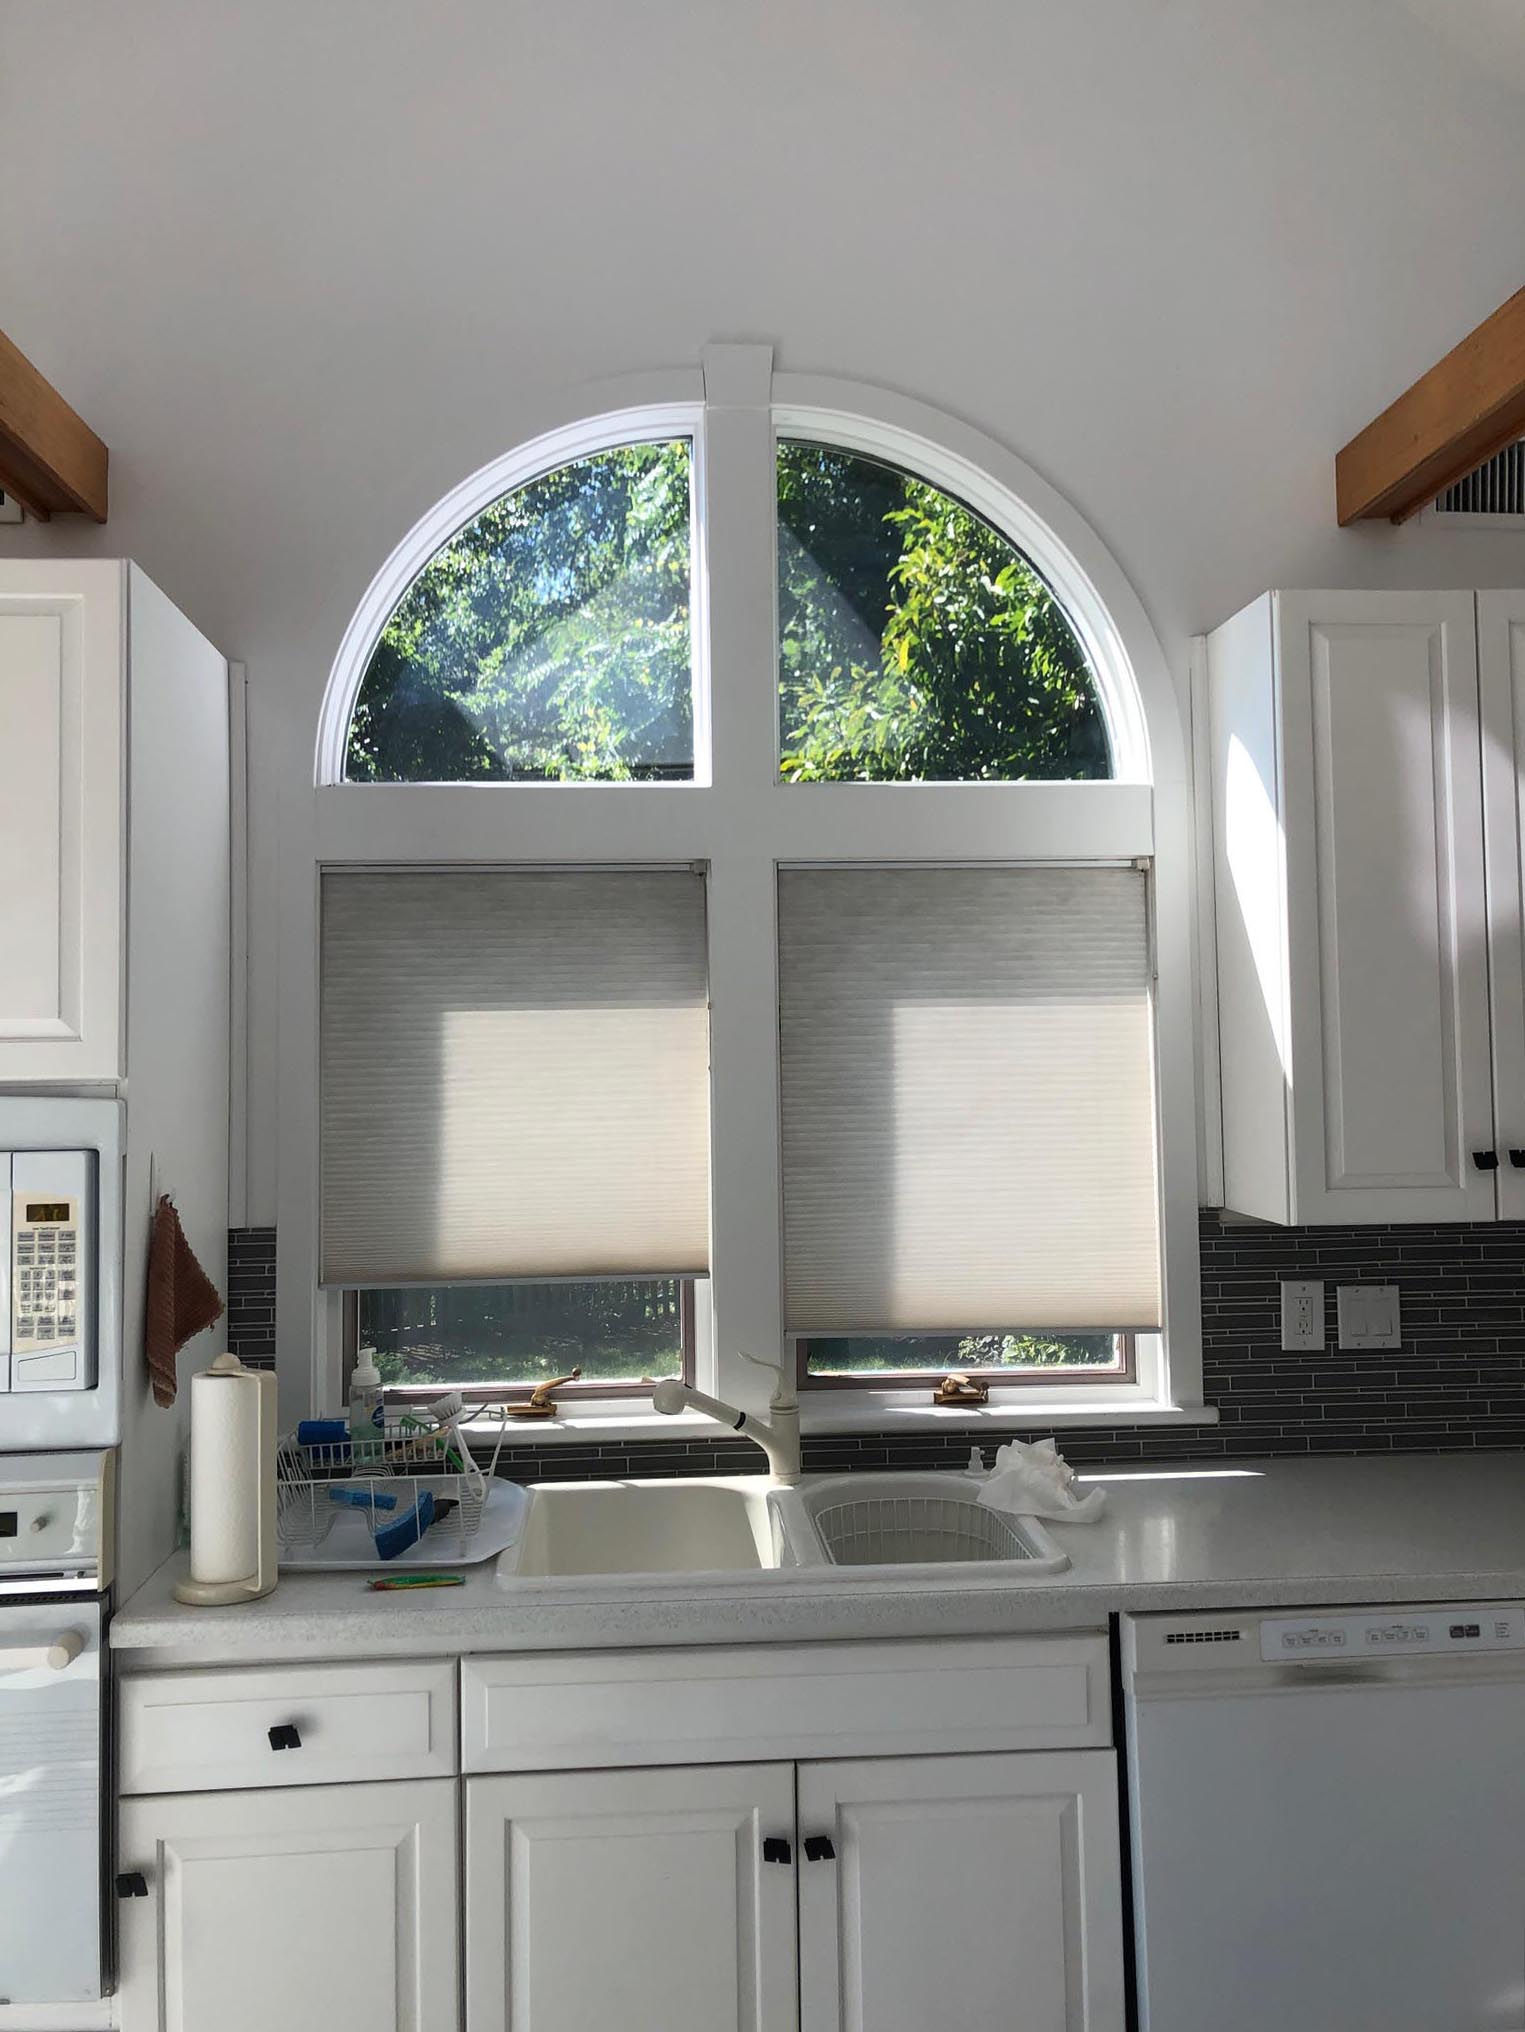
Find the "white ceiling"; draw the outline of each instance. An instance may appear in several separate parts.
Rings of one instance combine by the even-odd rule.
[[[1498,82],[1525,91],[1525,0],[1400,0],[1407,10],[1457,45]]]

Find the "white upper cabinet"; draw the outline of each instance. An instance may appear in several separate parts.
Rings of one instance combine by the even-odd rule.
[[[1478,639],[1483,747],[1483,785],[1491,936],[1490,965],[1494,1091],[1499,1169],[1496,1175],[1501,1218],[1525,1219],[1525,929],[1525,674],[1525,592],[1489,592],[1478,595]]]
[[[0,953],[0,1082],[114,1080],[121,1072],[122,1012],[125,568],[112,562],[58,564],[10,560],[0,564]]]
[[[1212,783],[1226,1203],[1231,1210],[1280,1222],[1357,1223],[1491,1219],[1497,1210],[1476,618],[1472,594],[1268,594],[1209,638]]]
[[[206,871],[225,861],[227,840],[208,838],[203,805],[227,827],[226,662],[136,568],[117,560],[60,561],[0,560],[0,966],[0,1085],[118,1082],[127,1076],[128,992],[135,943],[153,945],[165,922],[179,915],[187,858]],[[163,970],[158,950],[142,967]]]

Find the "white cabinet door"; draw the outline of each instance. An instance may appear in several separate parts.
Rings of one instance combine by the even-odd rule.
[[[121,1075],[124,608],[121,565],[101,561],[65,564],[10,560],[0,563],[0,955],[0,1082],[111,1080]]]
[[[1499,1212],[1504,1219],[1525,1219],[1525,592],[1489,592],[1478,595],[1478,649],[1483,738],[1483,787],[1485,812],[1496,1127],[1500,1165],[1498,1176]]]
[[[1125,2022],[1116,1758],[1110,1751],[834,1761],[799,1767],[801,2032],[1120,2032]]]
[[[156,1796],[125,1800],[120,1807],[118,1868],[143,1873],[148,1895],[120,1900],[120,2003],[122,2032],[360,2032],[457,2032],[458,2007],[456,1782],[439,1780],[333,1786],[296,1791]]]
[[[1324,594],[1277,596],[1284,773],[1282,811],[1287,866],[1294,1220],[1320,1223],[1487,1219],[1495,1217],[1495,1174],[1475,1161],[1494,1150],[1475,613],[1472,594]]]
[[[788,1763],[582,1772],[472,1779],[466,1784],[467,2032],[793,2032],[798,2022],[794,1870],[788,1862],[763,1860],[764,1839],[793,1843],[794,1773]]]

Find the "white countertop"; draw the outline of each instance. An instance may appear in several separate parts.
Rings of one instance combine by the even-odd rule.
[[[887,1580],[823,1569],[709,1575],[496,1581],[493,1561],[468,1569],[463,1588],[372,1594],[362,1573],[293,1574],[261,1601],[216,1610],[185,1607],[169,1592],[186,1556],[169,1560],[114,1617],[109,1642],[127,1666],[650,1645],[1003,1633],[1099,1627],[1114,1612],[1466,1599],[1525,1599],[1525,1454],[1455,1455],[1122,1467],[1081,1477],[1110,1491],[1107,1512],[1097,1524],[1047,1524],[1072,1561],[1065,1573],[1024,1578],[982,1577],[977,1588],[939,1582],[937,1567],[909,1568]]]

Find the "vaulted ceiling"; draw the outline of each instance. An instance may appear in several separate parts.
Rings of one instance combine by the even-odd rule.
[[[1401,5],[1460,48],[1495,80],[1525,90],[1525,7],[1520,0],[1401,0]]]

